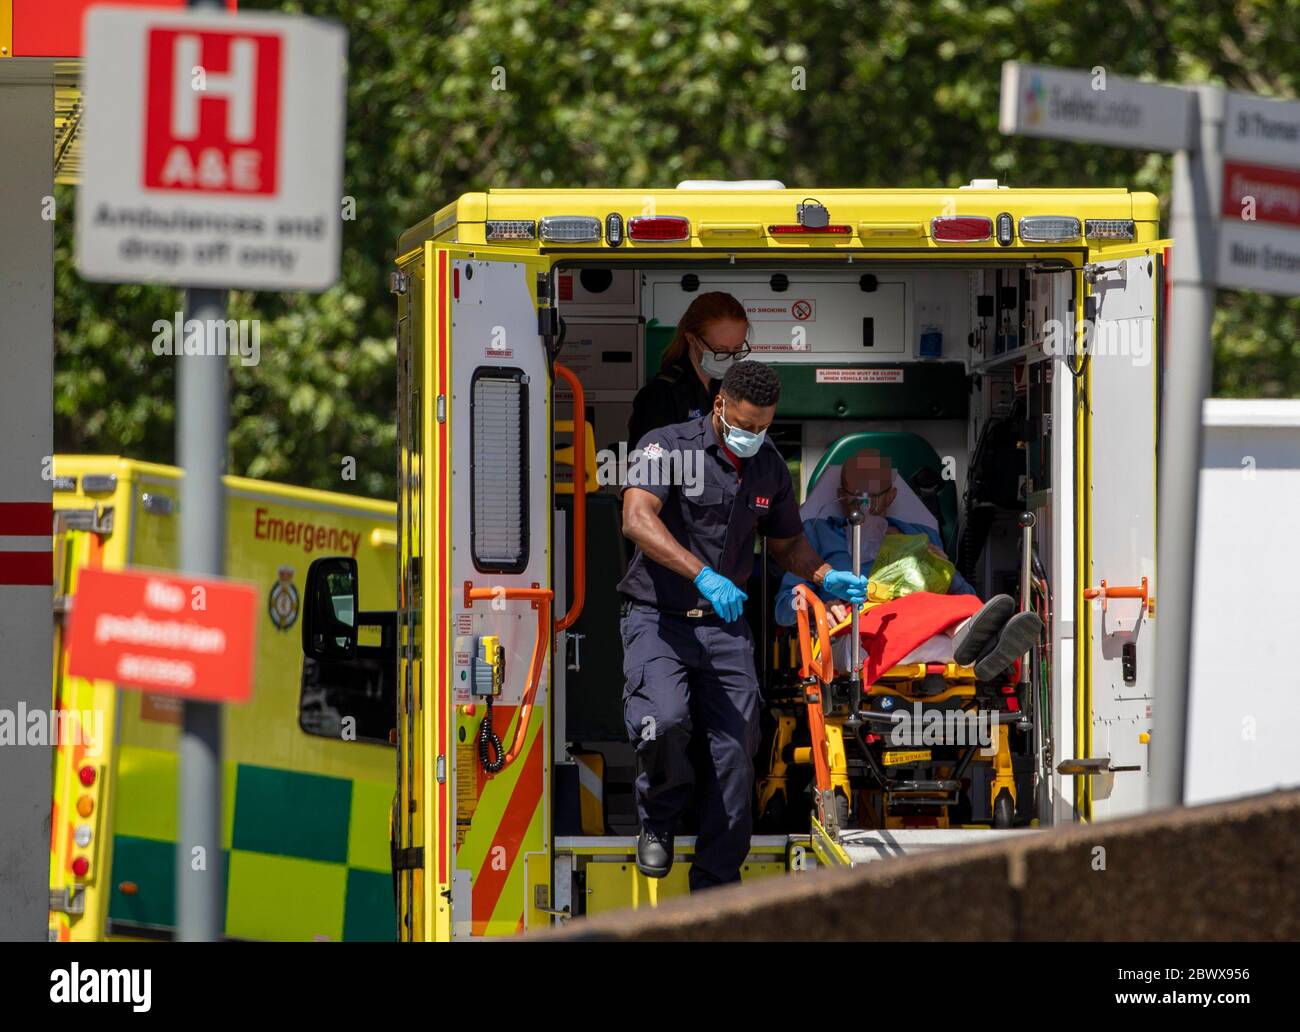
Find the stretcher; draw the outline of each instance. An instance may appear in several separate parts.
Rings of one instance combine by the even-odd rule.
[[[991,682],[979,682],[972,667],[952,662],[904,662],[891,667],[866,684],[859,637],[851,636],[849,669],[837,672],[832,646],[874,602],[868,601],[835,627],[830,625],[824,603],[809,585],[798,584],[795,602],[799,663],[798,673],[809,745],[785,750],[792,762],[812,765],[813,810],[810,821],[813,847],[820,858],[833,863],[853,864],[907,849],[901,840],[915,837],[922,848],[947,835],[968,828],[986,814],[990,830],[1010,832],[1015,821],[1018,797],[1010,743],[1011,732],[1028,732],[1033,727],[1018,698],[1019,666]],[[859,522],[850,519],[855,571],[860,569]],[[791,719],[783,730],[793,739],[796,723]]]

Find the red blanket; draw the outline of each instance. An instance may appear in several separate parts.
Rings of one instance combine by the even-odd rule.
[[[977,596],[966,594],[949,595],[919,592],[870,608],[860,616],[859,629],[865,654],[863,677],[865,685],[871,685],[886,671],[931,637],[949,630],[979,610],[983,604]]]

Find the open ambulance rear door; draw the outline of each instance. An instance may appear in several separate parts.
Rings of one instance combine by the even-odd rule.
[[[551,592],[551,369],[545,340],[548,288],[550,259],[477,246],[470,248],[425,241],[404,260],[396,280],[399,304],[399,436],[402,462],[399,516],[399,796],[394,818],[394,855],[402,938],[430,939],[508,934],[548,924],[552,890],[550,657],[553,619]],[[501,745],[480,740],[487,701],[473,687],[491,683],[490,645],[501,647],[500,694],[492,698],[492,730]],[[489,762],[508,761],[496,774],[485,770],[484,751]]]
[[[1076,442],[1076,659],[1072,754],[1068,738],[1060,742],[1061,773],[1074,775],[1075,814],[1086,821],[1141,812],[1147,808],[1149,776],[1148,747],[1154,691],[1156,564],[1156,478],[1165,270],[1169,241],[1095,249],[1083,271],[1082,336],[1076,336],[1075,438]]]

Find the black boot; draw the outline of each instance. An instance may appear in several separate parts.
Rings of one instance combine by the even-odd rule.
[[[647,877],[659,879],[667,876],[673,864],[673,838],[672,834],[664,835],[643,828],[639,835],[637,845],[637,869]]]

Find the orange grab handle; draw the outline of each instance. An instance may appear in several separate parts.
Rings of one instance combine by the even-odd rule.
[[[574,451],[573,474],[573,507],[574,593],[568,611],[554,624],[556,633],[567,629],[579,618],[585,602],[586,560],[586,442],[585,393],[577,376],[565,366],[555,362],[554,373],[566,382],[572,391],[573,417],[572,443]]]
[[[1083,589],[1083,599],[1090,600],[1101,598],[1104,610],[1109,598],[1141,599],[1144,607],[1149,605],[1148,578],[1143,575],[1140,585],[1108,585],[1105,579],[1100,580],[1099,587]]]
[[[814,779],[818,792],[818,813],[824,793],[832,791],[829,758],[829,744],[827,740],[821,693],[829,690],[829,683],[834,676],[825,605],[807,583],[795,586],[795,606],[801,656],[800,675],[806,679],[814,673],[819,681],[805,684],[804,689],[814,770]],[[814,662],[811,655],[811,638],[808,613],[811,608],[817,625],[820,659]]]
[[[814,673],[823,683],[834,679],[833,660],[831,654],[826,610],[823,602],[809,585],[800,583],[794,587],[795,606],[801,657],[800,676],[806,678]],[[811,636],[808,613],[811,609],[816,622],[820,655],[819,660],[814,661],[812,657]]]
[[[471,582],[465,582],[465,607],[470,608],[474,601],[501,598],[511,600],[532,602],[538,613],[537,631],[529,669],[527,685],[521,701],[514,736],[502,762],[502,770],[515,760],[522,750],[538,689],[548,641],[547,631],[551,624],[551,606],[553,595],[552,589],[508,587],[472,587]]]

